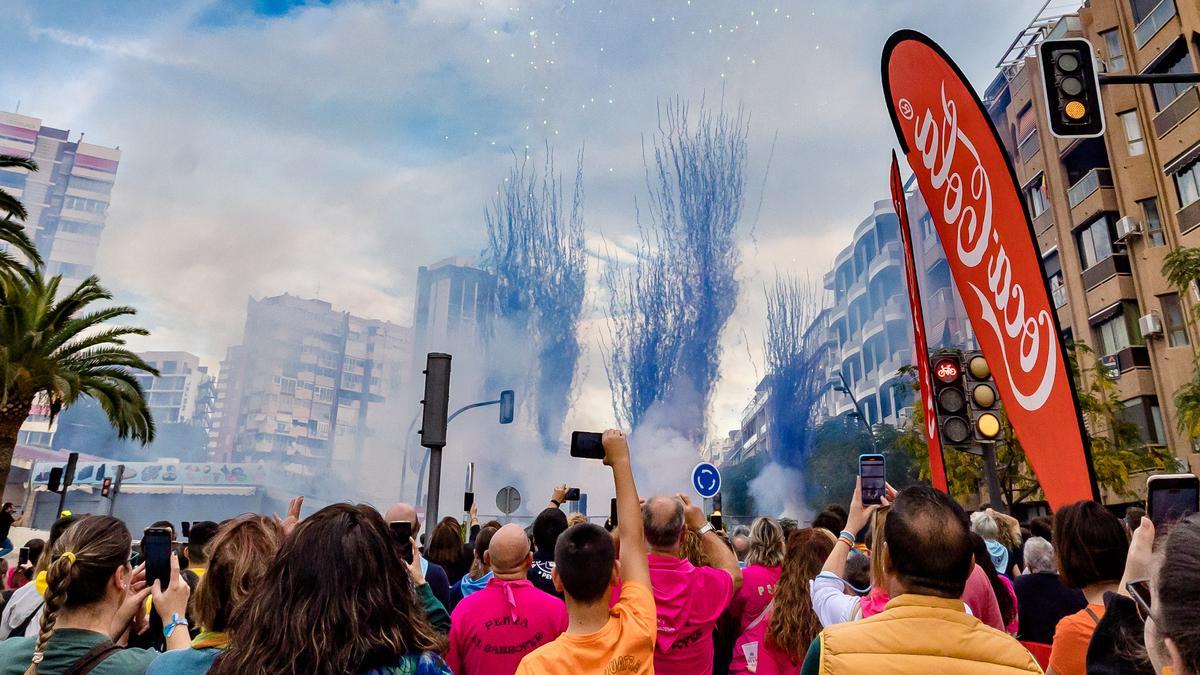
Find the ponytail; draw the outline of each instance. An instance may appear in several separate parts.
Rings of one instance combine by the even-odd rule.
[[[69,587],[76,557],[71,551],[65,551],[52,561],[47,568],[47,587],[38,636],[35,644],[32,661],[24,675],[37,675],[39,666],[43,659],[45,646],[53,634],[58,612],[61,608]]]

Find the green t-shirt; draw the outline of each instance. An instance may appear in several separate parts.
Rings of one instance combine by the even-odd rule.
[[[46,646],[44,659],[39,667],[39,675],[59,675],[96,645],[108,639],[105,635],[92,631],[77,629],[60,629],[54,631]],[[144,673],[152,661],[160,654],[156,651],[141,649],[123,649],[112,654],[91,671],[93,675],[139,675]],[[0,642],[0,675],[22,675],[31,664],[35,638],[10,638]]]

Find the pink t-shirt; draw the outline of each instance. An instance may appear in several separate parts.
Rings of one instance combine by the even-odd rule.
[[[975,565],[968,579],[961,599],[968,606],[975,617],[984,623],[1000,631],[1005,631],[997,600],[987,575],[979,565]]]
[[[456,675],[488,674],[513,675],[524,656],[544,644],[551,642],[567,629],[568,621],[567,609],[563,601],[536,588],[528,580],[510,581],[493,578],[485,588],[463,599],[452,612],[447,663]]]
[[[714,655],[712,632],[717,620],[733,599],[733,581],[728,571],[707,567],[696,567],[686,560],[650,554],[648,558],[652,585],[656,608],[658,630],[654,662],[655,672],[661,675],[711,675]]]
[[[769,567],[757,564],[752,564],[743,569],[743,584],[735,594],[730,606],[730,613],[737,622],[738,637],[736,641],[730,668],[730,672],[747,672],[746,649],[753,651],[757,648],[758,658],[763,658],[764,654],[762,642],[769,616],[765,616],[751,629],[747,628],[760,617],[773,598],[781,571],[781,567]],[[749,645],[743,649],[742,645]]]

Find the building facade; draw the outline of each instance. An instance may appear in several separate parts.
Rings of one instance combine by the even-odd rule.
[[[60,274],[69,282],[81,281],[92,273],[121,155],[119,148],[111,148],[83,142],[69,140],[69,131],[45,126],[39,118],[0,111],[0,153],[32,158],[39,164],[39,171],[30,173],[22,169],[0,170],[0,185],[22,201],[28,211],[27,228],[46,264],[46,270],[50,275]]]
[[[290,473],[307,477],[336,462],[360,462],[365,448],[397,417],[386,413],[383,407],[400,394],[411,355],[411,330],[386,321],[362,318],[334,309],[328,302],[285,295],[249,301],[243,343],[230,348],[221,366],[210,441],[210,456],[217,461],[245,462],[263,460],[279,464]]]
[[[468,258],[457,257],[445,259],[431,265],[418,268],[416,301],[414,311],[414,354],[421,355],[434,351],[457,353],[459,347],[473,346],[489,327],[489,323],[495,312],[495,279],[493,275],[474,266]],[[423,358],[413,363],[424,364]]]
[[[1193,84],[1105,85],[1102,89],[1106,131],[1100,138],[1058,139],[1049,130],[1035,45],[1047,37],[1084,37],[1090,40],[1108,73],[1194,73],[1200,63],[1200,4],[1173,0],[1091,0],[1074,15],[1036,19],[1002,63],[1001,72],[985,93],[985,104],[1014,164],[1030,212],[1057,314],[1067,338],[1084,343],[1118,375],[1117,386],[1129,420],[1138,425],[1147,444],[1166,447],[1197,470],[1194,440],[1180,430],[1172,395],[1192,377],[1198,334],[1186,317],[1200,297],[1169,286],[1162,271],[1164,255],[1177,248],[1200,246],[1200,113],[1200,92]]]
[[[157,377],[146,374],[138,374],[137,378],[144,392],[154,421],[159,424],[188,423],[198,423],[207,429],[215,390],[215,383],[206,366],[201,365],[199,357],[191,353],[178,351],[154,351],[142,353],[138,355],[161,374]]]

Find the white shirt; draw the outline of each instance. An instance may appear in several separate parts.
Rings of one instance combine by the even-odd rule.
[[[23,623],[33,614],[40,614],[44,601],[42,597],[37,591],[35,581],[30,581],[13,593],[0,616],[0,639],[6,639],[11,636],[12,632]],[[39,619],[35,616],[34,620],[30,621],[24,636],[31,636],[36,637],[39,631]]]

